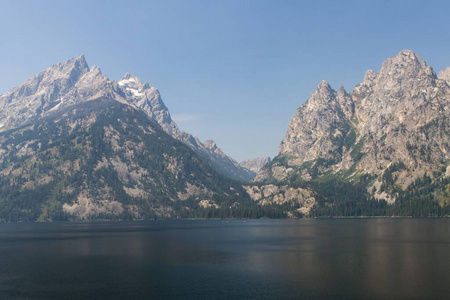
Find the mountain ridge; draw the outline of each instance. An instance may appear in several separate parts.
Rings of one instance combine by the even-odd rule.
[[[348,93],[341,84],[336,91],[325,81],[321,81],[309,99],[297,109],[289,124],[276,157],[256,159],[238,163],[220,150],[212,139],[201,143],[198,138],[179,129],[156,88],[127,72],[119,81],[109,80],[97,66],[89,67],[83,55],[54,65],[31,77],[23,84],[0,96],[0,221],[34,220],[139,219],[201,217],[301,217],[382,215],[439,216],[450,214],[450,98],[449,67],[438,74],[411,50],[403,50],[399,54],[384,61],[378,72],[367,70],[363,80]],[[241,183],[225,176],[230,176],[242,181],[256,174],[252,182]]]
[[[356,85],[352,92],[348,94],[341,86],[338,91],[334,91],[325,80],[321,82],[306,103],[299,107],[289,125],[285,136],[280,145],[279,152],[270,165],[260,171],[255,178],[256,182],[290,186],[292,184],[308,186],[313,194],[318,187],[313,183],[332,180],[347,183],[354,183],[364,180],[365,195],[369,198],[380,200],[393,204],[412,186],[419,180],[429,177],[437,184],[446,178],[446,170],[450,162],[450,89],[447,81],[448,69],[443,70],[438,77],[431,67],[421,58],[412,51],[403,49],[399,54],[384,61],[379,72],[367,71],[362,82]],[[265,197],[258,192],[255,197],[271,203],[279,193]],[[326,199],[327,205],[333,205],[331,199]],[[438,194],[444,191],[435,190]],[[449,189],[445,185],[442,190]]]
[[[83,54],[66,62],[53,65],[26,80],[23,84],[16,87],[4,95],[0,95],[0,131],[11,129],[35,121],[39,118],[51,114],[60,109],[102,97],[108,97],[122,103],[134,106],[144,111],[149,117],[153,119],[169,134],[188,145],[201,156],[209,160],[218,171],[237,180],[247,181],[255,175],[246,169],[240,167],[236,161],[219,150],[215,152],[208,148],[196,137],[179,129],[175,122],[171,118],[169,111],[162,100],[159,91],[147,83],[141,83],[138,78],[128,73],[119,81],[111,80],[101,73],[100,68],[94,66],[90,69]]]

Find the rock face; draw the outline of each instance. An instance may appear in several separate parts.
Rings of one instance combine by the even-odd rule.
[[[134,104],[146,113],[149,117],[153,119],[170,135],[186,144],[202,157],[208,159],[215,168],[223,174],[237,180],[243,181],[247,181],[253,178],[254,174],[245,169],[240,167],[236,161],[227,155],[217,147],[214,141],[208,140],[204,144],[196,137],[179,129],[175,122],[171,118],[169,111],[162,101],[159,91],[155,88],[150,86],[146,83],[141,83],[137,77],[127,73],[118,83],[123,90],[129,103]]]
[[[448,67],[446,68],[440,72],[439,73],[438,78],[447,82],[448,83],[450,83],[450,67]]]
[[[159,91],[147,83],[142,83],[138,78],[127,73],[121,80],[117,82],[109,79],[103,75],[98,67],[89,68],[84,56],[80,56],[50,67],[29,79],[23,84],[4,95],[0,96],[0,131],[4,131],[35,122],[37,120],[68,108],[74,105],[104,97],[139,108],[160,125],[167,133],[191,147],[196,153],[210,161],[219,172],[236,180],[247,181],[253,178],[254,174],[245,168],[241,168],[235,160],[224,154],[217,146],[213,149],[201,143],[198,138],[180,130],[172,119],[168,110],[161,98]]]
[[[295,217],[296,213],[302,215],[308,215],[311,209],[316,203],[315,199],[312,195],[311,191],[307,189],[290,187],[286,185],[280,186],[272,184],[260,186],[244,186],[251,199],[255,201],[260,205],[264,206],[271,205],[287,205],[291,206],[290,216]]]
[[[238,198],[245,193],[239,184],[218,173],[186,145],[167,134],[154,122],[139,110],[110,98],[102,98],[78,104],[60,112],[19,128],[0,133],[0,219],[11,221],[23,220],[118,219],[174,218],[208,204],[217,208],[230,205],[221,200],[235,197],[245,204],[245,198]]]
[[[52,66],[25,81],[25,83],[13,89],[5,95],[0,96],[0,130],[4,131],[24,125],[35,121],[40,118],[45,117],[55,112],[77,104],[81,102],[89,101],[103,96],[113,98],[123,102],[123,94],[116,83],[107,79],[98,67],[89,68],[83,55],[78,57],[71,59],[64,63],[60,63]]]
[[[291,182],[295,181],[312,182],[333,178],[355,183],[363,175],[371,176],[367,183],[367,191],[377,199],[384,199],[393,204],[400,191],[407,188],[418,179],[428,176],[437,180],[443,176],[443,172],[449,164],[450,156],[450,68],[445,69],[437,76],[431,67],[427,66],[424,60],[411,51],[404,50],[394,57],[388,59],[383,63],[379,72],[367,71],[363,81],[356,86],[350,94],[341,87],[336,92],[323,80],[306,103],[299,108],[289,125],[285,137],[281,143],[278,154],[271,164],[260,171],[256,178],[257,181]]]
[[[268,156],[266,157],[251,159],[243,161],[239,164],[240,166],[249,170],[255,173],[255,175],[267,164],[271,162],[271,158]]]
[[[333,91],[327,82],[322,81],[310,98],[303,106],[298,109],[294,117],[289,124],[287,131],[286,136],[281,143],[279,153],[287,157],[291,157],[290,164],[295,166],[299,166],[306,161],[315,160],[320,158],[332,162],[337,162],[341,160],[342,156],[342,145],[344,140],[351,128],[349,122],[353,113],[353,104],[350,97],[343,88],[339,88],[339,92]]]

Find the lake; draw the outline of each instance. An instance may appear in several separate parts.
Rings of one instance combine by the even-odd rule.
[[[450,219],[381,219],[309,219],[287,220],[227,220],[123,222],[35,223],[0,224],[0,299],[246,299],[448,299],[450,292]]]

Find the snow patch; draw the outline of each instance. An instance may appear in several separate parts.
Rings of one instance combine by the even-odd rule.
[[[136,83],[136,80],[133,78],[131,77],[127,79],[123,79],[118,82],[119,86],[123,86],[127,84],[134,83]]]

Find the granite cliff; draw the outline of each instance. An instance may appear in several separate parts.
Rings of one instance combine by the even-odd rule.
[[[306,103],[298,108],[287,129],[286,135],[280,145],[279,152],[272,162],[260,171],[254,181],[263,183],[262,190],[268,183],[288,187],[301,184],[313,196],[321,197],[318,191],[330,180],[362,186],[367,199],[383,200],[392,204],[420,181],[430,179],[430,193],[444,205],[450,201],[444,196],[449,190],[449,186],[440,182],[447,180],[450,160],[450,68],[440,71],[439,77],[418,55],[411,51],[404,50],[394,57],[387,59],[382,65],[379,72],[367,71],[362,82],[357,85],[350,94],[341,86],[335,92],[326,81],[322,81]],[[261,199],[269,202],[286,195],[280,192]],[[322,202],[333,205],[332,196]],[[257,192],[255,198],[261,197]]]

